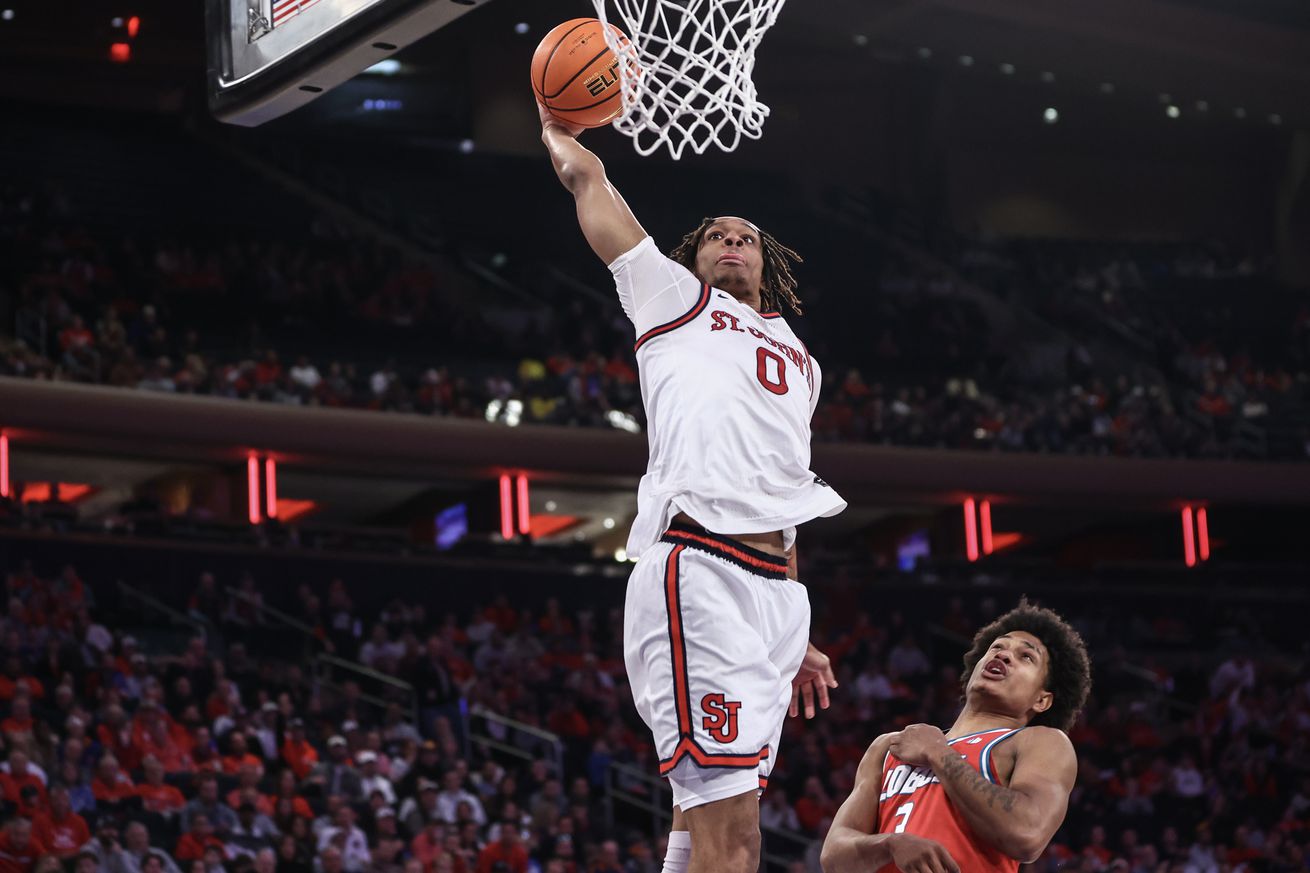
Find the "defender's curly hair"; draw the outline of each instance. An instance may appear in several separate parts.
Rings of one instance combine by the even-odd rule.
[[[801,302],[795,291],[797,283],[790,266],[795,263],[802,263],[803,259],[797,252],[781,243],[769,233],[759,230],[763,263],[761,298],[761,309],[766,312],[779,311],[784,304],[799,316],[803,312]],[[696,257],[706,231],[718,218],[706,217],[696,229],[684,236],[680,244],[670,252],[669,257],[694,272]]]
[[[1021,599],[1019,605],[979,631],[963,659],[962,688],[966,687],[975,667],[997,637],[1013,631],[1026,632],[1039,639],[1047,650],[1047,673],[1044,688],[1054,696],[1051,707],[1033,717],[1031,724],[1048,726],[1067,731],[1072,727],[1090,692],[1091,686],[1090,662],[1083,638],[1063,618],[1052,610],[1029,603],[1026,597]]]

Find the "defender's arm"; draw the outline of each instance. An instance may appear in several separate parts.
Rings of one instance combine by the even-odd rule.
[[[894,862],[903,873],[959,873],[959,867],[939,843],[916,835],[901,833],[877,833],[879,799],[883,780],[882,766],[894,734],[886,734],[879,737],[871,744],[859,766],[854,789],[837,813],[821,850],[821,865],[825,873],[867,873]]]
[[[1077,773],[1077,757],[1067,735],[1053,728],[1038,726],[1022,731],[1010,741],[1017,743],[1015,765],[1008,787],[997,785],[986,779],[963,758],[948,747],[935,753],[932,768],[955,806],[974,830],[1010,857],[1028,864],[1039,857],[1063,821]]]

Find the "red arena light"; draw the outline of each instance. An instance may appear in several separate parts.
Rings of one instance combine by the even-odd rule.
[[[981,550],[983,555],[991,555],[994,550],[991,513],[991,505],[989,500],[982,500],[979,507],[980,513]]]
[[[248,485],[248,515],[249,523],[253,525],[261,523],[261,511],[259,489],[259,461],[253,454],[248,457],[247,465]]]
[[[130,61],[131,57],[131,46],[127,43],[120,42],[111,44],[109,54],[111,61],[118,63],[126,63]]]
[[[517,521],[518,533],[525,536],[530,534],[531,527],[529,484],[527,475],[517,475],[516,480],[517,504]]]
[[[265,498],[266,514],[269,519],[278,519],[278,511],[277,488],[276,484],[277,474],[276,461],[268,457],[265,461]]]
[[[126,24],[126,31],[129,38],[135,38],[139,32],[140,24],[140,17],[135,15],[128,18]]]
[[[1193,567],[1197,564],[1193,525],[1193,509],[1189,506],[1182,508],[1182,518],[1184,558],[1187,567]]]
[[[1196,517],[1198,540],[1198,556],[1201,561],[1208,561],[1210,557],[1210,541],[1208,529],[1208,517],[1206,508],[1202,507],[1196,510]]]
[[[979,555],[978,538],[976,524],[976,510],[974,498],[967,498],[963,505],[965,529],[966,551],[967,557],[970,562],[978,561]]]
[[[501,534],[504,540],[511,540],[514,535],[514,526],[513,499],[510,475],[504,474],[499,477]]]
[[[10,494],[9,469],[9,439],[7,435],[0,433],[0,498],[8,498]]]

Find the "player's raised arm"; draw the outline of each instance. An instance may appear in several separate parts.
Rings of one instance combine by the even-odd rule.
[[[578,142],[576,137],[584,128],[567,124],[554,117],[538,102],[542,126],[542,139],[549,153],[554,167],[564,187],[572,193],[575,199],[580,227],[589,244],[598,257],[608,265],[638,244],[647,235],[620,194],[609,181],[601,160]]]
[[[837,813],[822,848],[821,863],[824,873],[867,873],[893,863],[904,873],[960,873],[958,866],[941,844],[929,839],[906,833],[878,833],[879,802],[883,779],[882,766],[894,734],[886,734],[877,738],[866,752],[858,768],[854,789]]]

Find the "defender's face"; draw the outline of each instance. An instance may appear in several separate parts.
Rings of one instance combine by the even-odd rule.
[[[968,696],[983,696],[1007,709],[1041,712],[1049,708],[1054,698],[1045,688],[1048,668],[1048,652],[1040,640],[1033,635],[1023,631],[1013,631],[997,637],[979,660],[965,689]]]
[[[703,235],[697,252],[696,273],[704,281],[714,287],[729,290],[749,288],[758,292],[762,284],[763,262],[762,246],[758,229],[751,223],[737,217],[724,217],[713,222]]]

